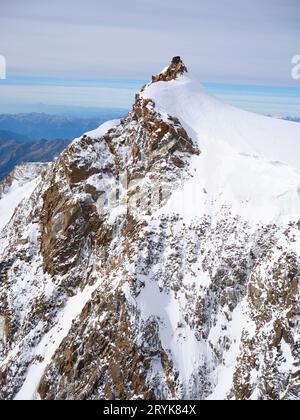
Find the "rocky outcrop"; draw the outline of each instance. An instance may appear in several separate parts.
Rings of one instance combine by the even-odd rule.
[[[167,81],[174,80],[188,71],[185,65],[179,56],[175,56],[172,60],[170,65],[160,73],[158,75],[152,76],[152,83],[158,82],[161,81]]]

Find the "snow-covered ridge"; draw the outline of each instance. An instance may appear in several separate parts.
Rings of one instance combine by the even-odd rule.
[[[96,129],[89,132],[86,132],[85,135],[92,138],[99,138],[104,135],[106,134],[106,132],[120,123],[120,119],[116,119],[114,120],[110,120],[102,124],[97,128]]]
[[[175,80],[149,84],[141,95],[154,101],[159,112],[177,117],[201,151],[201,155],[193,160],[193,178],[187,182],[183,190],[174,194],[173,199],[168,205],[169,210],[193,216],[216,213],[224,206],[231,206],[236,213],[248,219],[264,221],[295,219],[300,216],[300,126],[296,123],[263,116],[238,109],[223,103],[209,94],[196,82],[184,74]]]
[[[82,138],[86,137],[90,137],[92,139],[98,139],[100,138],[107,133],[107,131],[114,127],[120,123],[120,119],[116,119],[114,120],[110,120],[105,122],[95,129],[88,132],[83,133],[83,135],[74,139],[73,140],[71,144],[75,144],[79,142]]]
[[[239,109],[224,103],[214,97],[201,88],[198,82],[187,76],[183,75],[174,80],[149,84],[146,89],[142,92],[142,96],[154,100],[157,109],[179,118],[183,125],[189,130],[191,135],[198,143],[203,152],[212,147],[217,150],[217,146],[225,147],[237,152],[258,155],[266,159],[283,162],[300,169],[300,128],[298,124],[293,122],[267,117]]]

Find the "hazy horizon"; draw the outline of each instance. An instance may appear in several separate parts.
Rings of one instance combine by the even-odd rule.
[[[1,82],[0,113],[18,113],[41,112],[53,114],[79,115],[88,117],[97,115],[99,111],[106,109],[129,110],[133,102],[135,94],[147,80],[130,81],[126,80],[78,81],[74,80],[67,83],[53,79],[51,83],[41,80],[35,84],[20,85],[9,79]],[[300,117],[300,88],[284,86],[243,85],[206,82],[201,85],[208,91],[225,102],[237,107],[266,115],[287,117],[286,116]],[[62,94],[62,100],[46,100],[50,97],[44,93],[46,89],[72,92],[69,101],[65,100]],[[28,89],[31,90],[32,97],[37,100],[29,102],[26,93]],[[10,86],[14,86],[15,96],[11,94]],[[83,92],[88,101],[82,99]],[[5,94],[5,84],[9,93]]]
[[[108,3],[94,0],[87,0],[83,3],[77,0],[53,0],[51,4],[41,1],[2,0],[0,6],[0,55],[5,56],[7,63],[7,80],[0,80],[0,109],[34,109],[37,105],[91,108],[130,108],[135,93],[143,83],[169,63],[173,55],[180,55],[195,78],[211,92],[226,102],[245,109],[263,114],[300,116],[300,81],[291,78],[292,56],[299,54],[300,24],[300,4],[298,0],[254,0],[248,4],[235,0],[196,1],[159,0],[112,0]]]

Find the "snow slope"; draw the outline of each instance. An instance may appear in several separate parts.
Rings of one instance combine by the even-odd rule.
[[[39,173],[42,169],[47,167],[47,164],[42,164],[28,163],[16,167],[9,176],[12,178],[12,181],[8,187],[4,189],[2,196],[0,194],[0,233],[12,217],[15,210],[22,200],[29,198],[40,180]]]
[[[115,120],[110,120],[102,124],[97,128],[96,129],[89,132],[87,132],[84,134],[92,138],[98,138],[104,135],[110,129],[114,127],[119,124],[120,120],[121,119],[113,119]]]
[[[0,201],[0,232],[9,221],[13,214],[15,209],[18,205],[24,198],[28,198],[32,193],[38,182],[36,179],[20,187],[14,182],[10,190]]]
[[[279,160],[300,169],[300,126],[296,123],[267,117],[241,110],[223,103],[204,91],[198,83],[186,76],[181,76],[175,80],[150,84],[141,95],[155,101],[157,109],[174,116],[178,117],[193,137],[197,139],[200,148],[204,150],[209,147],[217,148],[223,143],[223,147],[230,148],[234,151],[258,155],[271,160]]]
[[[193,178],[187,182],[183,189],[174,194],[168,205],[169,211],[180,212],[190,217],[218,213],[223,206],[231,206],[234,211],[246,219],[268,222],[274,220],[286,221],[298,217],[300,212],[300,126],[296,123],[266,117],[238,109],[223,103],[204,91],[199,85],[187,76],[181,76],[175,80],[150,84],[145,89],[141,96],[154,100],[158,111],[163,115],[171,115],[177,117],[201,151],[201,155],[193,160],[192,169]]]

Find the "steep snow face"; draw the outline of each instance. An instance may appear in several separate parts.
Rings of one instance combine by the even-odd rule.
[[[13,182],[10,189],[4,196],[0,201],[0,232],[4,228],[12,216],[17,206],[24,198],[28,198],[32,193],[39,180],[35,179],[30,181],[22,186],[19,186],[17,182]]]
[[[40,180],[40,174],[48,168],[48,164],[42,163],[29,163],[25,164],[19,165],[0,183],[0,232],[10,220],[16,208],[21,202],[24,199],[29,198],[35,188]]]
[[[217,214],[223,206],[231,206],[234,212],[248,220],[268,222],[276,220],[282,222],[300,217],[300,124],[270,118],[244,111],[222,103],[207,93],[195,82],[187,76],[181,76],[175,80],[149,84],[142,93],[143,97],[153,99],[157,110],[163,114],[176,116],[201,150],[201,156],[193,158],[193,177],[181,191],[176,192],[167,207],[169,211],[184,213],[188,218],[206,214]]]

